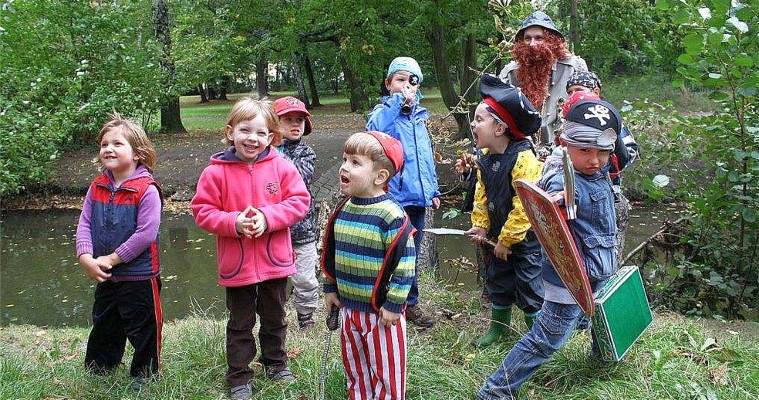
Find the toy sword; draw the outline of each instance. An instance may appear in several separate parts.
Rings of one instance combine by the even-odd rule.
[[[575,192],[575,179],[574,168],[569,155],[567,147],[562,147],[563,152],[563,156],[564,188],[564,200],[567,220],[574,220],[576,217]]]
[[[466,234],[464,230],[459,229],[443,228],[427,228],[422,231],[432,233],[438,235],[453,235],[472,236],[467,234]],[[491,246],[495,248],[497,243],[487,238],[483,237],[481,239],[486,243]]]

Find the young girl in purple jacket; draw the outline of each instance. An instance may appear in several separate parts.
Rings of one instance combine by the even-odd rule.
[[[162,335],[162,312],[159,293],[161,288],[158,242],[158,233],[161,217],[162,197],[160,188],[151,175],[156,159],[156,153],[144,130],[137,124],[114,113],[112,120],[104,125],[98,136],[99,150],[98,161],[105,171],[92,182],[85,198],[76,232],[76,250],[78,259],[86,275],[97,283],[92,314],[93,326],[89,336],[85,358],[85,366],[88,371],[98,374],[111,373],[118,367],[124,354],[127,338],[135,349],[129,373],[134,377],[131,388],[139,390],[159,373]]]
[[[257,313],[261,321],[259,336],[262,362],[267,379],[278,381],[290,381],[295,379],[287,366],[285,346],[287,326],[285,310],[287,277],[296,272],[289,228],[305,216],[310,204],[310,196],[300,175],[292,163],[282,158],[274,147],[280,144],[283,135],[270,101],[246,97],[239,100],[231,110],[224,128],[224,142],[230,148],[212,156],[209,165],[201,174],[191,206],[197,226],[217,236],[218,283],[226,289],[226,304],[230,314],[226,329],[227,377],[233,399],[251,398],[253,372],[249,366],[256,354],[256,345],[252,333]]]

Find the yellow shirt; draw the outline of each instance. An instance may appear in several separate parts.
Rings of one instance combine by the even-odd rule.
[[[516,194],[516,189],[514,182],[518,179],[524,179],[534,183],[540,178],[542,165],[531,151],[523,151],[518,154],[516,162],[511,172],[511,184],[514,195],[512,200],[513,208],[509,214],[506,222],[499,233],[498,242],[507,247],[522,241],[530,227],[530,223],[520,199]],[[488,230],[490,226],[486,193],[479,169],[478,169],[473,208],[471,215],[472,226]]]

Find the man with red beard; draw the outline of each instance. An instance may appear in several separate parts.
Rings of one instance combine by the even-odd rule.
[[[561,104],[567,97],[566,83],[576,70],[588,70],[584,60],[569,51],[563,36],[557,29],[551,18],[542,11],[536,11],[524,21],[515,37],[515,44],[510,54],[515,58],[499,73],[499,78],[520,88],[537,110],[540,110],[542,121],[540,139],[541,144],[550,146],[554,139],[554,131],[562,124],[559,115]]]

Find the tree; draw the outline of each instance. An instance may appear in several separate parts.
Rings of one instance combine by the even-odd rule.
[[[174,93],[173,83],[175,76],[175,68],[171,53],[171,40],[169,22],[169,12],[165,0],[152,0],[153,9],[152,18],[155,29],[155,35],[161,52],[160,65],[164,78],[164,89],[166,90],[161,106],[161,132],[167,133],[186,132],[181,120],[179,101],[179,96]]]

